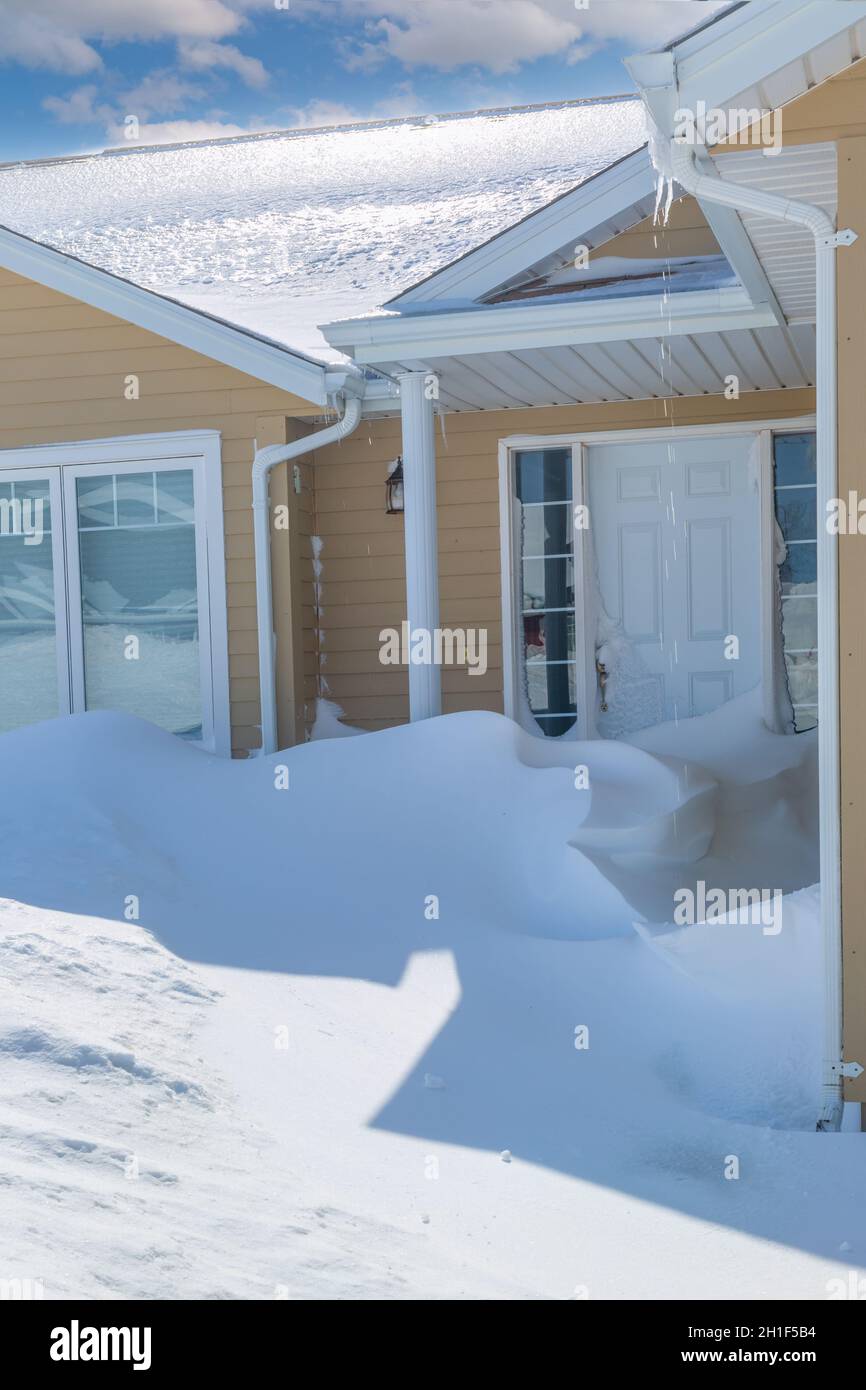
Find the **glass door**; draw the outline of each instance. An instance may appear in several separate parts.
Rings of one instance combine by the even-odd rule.
[[[213,726],[207,598],[207,558],[204,528],[196,525],[199,460],[175,460],[71,466],[64,469],[65,514],[68,543],[69,624],[73,708],[126,711],[194,742],[211,738]]]
[[[0,733],[70,712],[70,692],[64,575],[64,552],[59,469],[0,469]]]

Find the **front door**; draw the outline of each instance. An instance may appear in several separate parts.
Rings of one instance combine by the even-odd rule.
[[[599,593],[596,654],[603,691],[595,726],[602,737],[618,737],[661,722],[703,715],[758,685],[761,679],[761,515],[757,453],[754,436],[716,436],[675,441],[604,444],[587,449],[587,498]]]

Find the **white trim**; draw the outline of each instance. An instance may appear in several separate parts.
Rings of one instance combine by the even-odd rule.
[[[672,439],[754,436],[757,453],[757,473],[761,544],[759,557],[761,602],[762,684],[765,715],[770,728],[777,728],[772,684],[779,676],[773,639],[775,617],[773,499],[771,437],[781,433],[815,432],[815,414],[778,420],[738,422],[730,425],[665,426],[641,429],[571,433],[558,435],[526,434],[509,436],[499,441],[500,560],[502,604],[503,688],[504,714],[538,737],[543,736],[522,718],[522,706],[518,696],[518,682],[522,677],[517,620],[516,514],[514,504],[513,453],[521,449],[571,447],[573,451],[573,504],[585,501],[587,450],[602,444],[663,442]],[[587,637],[586,602],[591,581],[589,549],[576,534],[574,548],[576,645],[582,641],[584,660],[576,674],[576,698],[578,714],[574,729],[574,740],[595,737],[594,721],[589,718],[596,694],[594,653],[590,653]],[[578,610],[578,594],[583,596],[583,614]],[[819,649],[823,634],[819,631]]]
[[[754,306],[746,289],[737,286],[718,289],[605,300],[490,306],[462,311],[409,315],[384,315],[332,323],[322,329],[331,344],[350,353],[356,362],[364,364],[526,350],[531,348],[721,332],[777,326],[775,314],[767,304]]]
[[[386,302],[388,309],[458,299],[477,300],[548,255],[554,254],[570,241],[579,239],[612,217],[620,218],[623,211],[655,195],[656,177],[645,145],[594,176],[416,285]]]
[[[753,1],[673,46],[679,85],[679,105],[693,109],[701,98],[708,108],[720,107],[839,34],[843,33],[866,18],[866,4],[861,0],[761,0],[760,4]],[[627,65],[634,76],[630,59]]]
[[[57,476],[57,522],[63,527],[65,567],[59,577],[63,588],[64,652],[68,654],[72,709],[84,709],[83,646],[80,607],[75,601],[80,592],[77,533],[74,527],[74,481],[89,472],[136,472],[143,463],[157,471],[180,464],[191,468],[194,475],[199,615],[203,748],[227,756],[231,749],[226,588],[223,521],[220,434],[211,430],[153,434],[103,440],[36,446],[0,451],[0,477],[6,470],[26,471],[43,476],[48,469]],[[62,481],[65,505],[59,505]]]
[[[0,228],[0,264],[6,269],[168,339],[317,405],[327,404],[329,388],[328,376],[334,369],[207,314],[167,298],[6,228]]]

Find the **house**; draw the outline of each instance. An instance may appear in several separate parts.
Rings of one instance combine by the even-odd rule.
[[[483,228],[473,211],[494,196],[488,169],[521,154],[482,116],[485,143],[460,207],[466,239],[360,311],[346,281],[377,225],[341,206],[338,238],[318,267],[317,319],[330,351],[307,336],[293,345],[285,302],[265,322],[254,303],[230,322],[131,281],[150,234],[117,236],[128,278],[110,272],[72,255],[12,230],[0,233],[0,500],[15,523],[0,576],[0,726],[80,708],[124,707],[223,752],[272,751],[307,736],[319,696],[333,697],[350,725],[371,729],[466,708],[503,711],[541,739],[619,737],[664,720],[697,717],[757,688],[768,727],[793,737],[818,727],[822,906],[827,994],[823,1128],[838,1128],[841,1097],[866,1100],[866,981],[861,923],[866,757],[857,734],[864,650],[858,604],[866,568],[858,525],[866,251],[866,3],[849,0],[756,0],[730,6],[666,49],[630,63],[652,126],[649,145],[634,137],[635,102],[621,102],[616,148],[521,208],[510,185],[499,225]],[[409,633],[485,633],[484,664],[382,663],[382,634],[407,622]],[[414,248],[448,225],[447,204],[423,207],[405,195]],[[29,201],[36,174],[0,170],[0,199]],[[332,132],[331,158],[357,167],[356,135]],[[402,134],[423,138],[418,122],[386,131],[398,164]],[[376,204],[370,158],[352,192]],[[42,190],[62,205],[62,175],[51,169]],[[123,154],[112,168],[134,182],[137,154]],[[823,521],[845,501],[842,535]]]

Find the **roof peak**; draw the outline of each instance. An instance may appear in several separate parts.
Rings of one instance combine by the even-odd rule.
[[[474,109],[452,112],[421,113],[405,116],[364,120],[323,126],[291,127],[219,137],[162,144],[135,143],[128,146],[116,146],[85,153],[45,157],[0,163],[0,170],[34,167],[77,162],[94,159],[125,158],[143,154],[288,139],[302,139],[316,136],[409,126],[435,125],[441,122],[526,114],[550,110],[595,106],[600,104],[639,101],[640,97],[634,91],[563,100]]]

